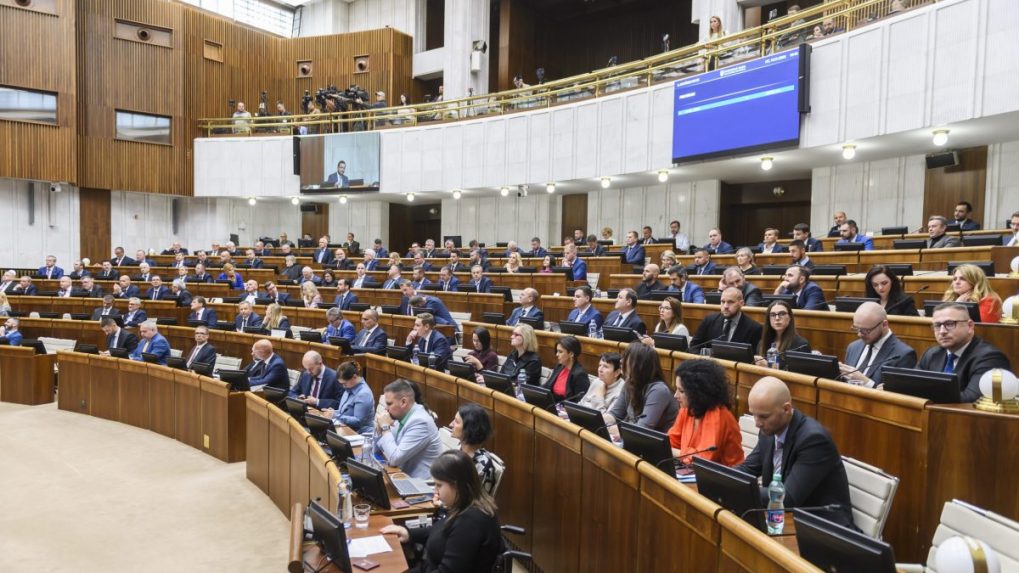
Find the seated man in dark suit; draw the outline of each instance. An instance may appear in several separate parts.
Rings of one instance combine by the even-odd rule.
[[[286,277],[287,284],[297,284],[301,277],[302,273],[302,267],[297,264],[297,258],[293,255],[289,255],[285,257],[285,266],[278,272],[282,277]]]
[[[606,247],[598,243],[597,235],[593,235],[588,235],[586,240],[587,244],[585,251],[588,254],[592,256],[604,256],[607,251]]]
[[[932,324],[937,345],[927,349],[919,360],[918,369],[939,372],[955,373],[959,381],[962,403],[975,402],[982,394],[979,387],[979,381],[982,375],[989,370],[996,368],[1011,370],[1009,358],[999,349],[975,335],[975,324],[970,318],[966,306],[953,302],[945,302],[935,307],[932,317]]]
[[[732,245],[722,240],[722,235],[719,229],[715,228],[709,231],[708,236],[708,243],[702,247],[712,254],[733,254],[735,251]]]
[[[75,289],[75,296],[84,296],[90,298],[99,298],[103,297],[104,293],[103,289],[95,284],[93,277],[90,275],[86,275],[81,280],[79,289]]]
[[[742,292],[738,289],[729,287],[722,292],[720,304],[720,312],[709,315],[702,320],[690,342],[691,351],[709,346],[713,340],[722,340],[749,344],[753,348],[758,348],[762,332],[762,326],[742,313],[744,302]]]
[[[881,384],[882,366],[906,368],[913,368],[917,361],[916,352],[912,347],[898,339],[891,331],[884,307],[874,302],[865,302],[858,307],[854,314],[852,328],[856,331],[858,338],[847,347],[845,363],[838,364],[847,383],[874,388]]]
[[[637,293],[633,289],[625,288],[620,290],[615,303],[615,309],[609,313],[604,322],[604,326],[623,328],[627,328],[635,331],[641,335],[645,335],[647,331],[646,326],[636,312],[636,308],[638,300]]]
[[[544,323],[544,316],[542,310],[535,306],[540,297],[540,295],[536,289],[530,288],[526,288],[521,291],[519,298],[520,306],[514,309],[506,322],[506,326],[517,326],[521,317],[532,318],[540,320]]]
[[[962,243],[959,237],[954,235],[949,235],[947,227],[948,223],[946,218],[941,216],[931,216],[928,221],[927,228],[929,237],[926,241],[926,248],[930,249],[935,248],[954,248],[961,247]]]
[[[244,289],[240,296],[242,301],[248,302],[252,304],[256,304],[259,298],[265,298],[264,294],[259,292],[257,280],[250,279],[244,282]]]
[[[101,270],[94,276],[98,280],[116,280],[120,277],[118,273],[109,261],[103,261],[101,264]]]
[[[72,271],[66,274],[73,280],[79,280],[86,276],[91,276],[92,272],[83,266],[82,261],[74,261]]]
[[[745,306],[759,306],[763,299],[763,295],[760,289],[752,283],[747,281],[742,271],[737,266],[733,266],[727,268],[723,273],[719,288],[722,290],[729,287],[737,288],[742,292]]]
[[[774,293],[781,295],[797,295],[792,307],[799,309],[810,310],[828,310],[828,305],[824,297],[824,293],[820,286],[810,280],[811,270],[805,267],[793,265],[787,269],[782,282],[776,288]]]
[[[421,266],[415,266],[412,272],[412,276],[410,281],[415,290],[417,290],[424,286],[431,284],[431,281],[428,280],[425,275],[425,269]]]
[[[336,171],[332,173],[326,178],[326,186],[333,186],[341,188],[349,188],[349,178],[345,175],[346,163],[342,160],[337,163]]]
[[[124,313],[123,322],[126,327],[135,327],[148,320],[146,311],[142,309],[142,304],[140,299],[136,297],[131,297],[128,301],[128,309],[126,313]]]
[[[355,269],[356,276],[351,281],[351,288],[373,288],[377,287],[377,284],[373,277],[367,274],[367,270],[365,264],[363,263],[358,263]]]
[[[597,328],[600,329],[604,323],[604,319],[601,314],[591,303],[593,297],[593,293],[590,286],[585,285],[577,288],[574,292],[574,307],[568,315],[567,321],[589,324],[594,320]]]
[[[267,281],[264,285],[265,293],[265,297],[276,303],[281,305],[285,304],[285,301],[289,299],[289,293],[280,293],[276,284],[271,281]]]
[[[173,242],[170,248],[166,249],[161,252],[162,255],[175,255],[179,253],[186,255],[188,254],[188,249],[182,247],[179,242]]]
[[[144,300],[163,300],[169,298],[171,294],[169,288],[163,285],[161,277],[155,274],[150,281],[151,288],[145,293]]]
[[[775,473],[780,474],[786,491],[785,508],[838,505],[837,509],[815,511],[819,516],[854,530],[858,530],[854,523],[847,474],[838,450],[826,429],[814,419],[793,408],[790,392],[781,380],[768,376],[757,381],[751,389],[748,400],[749,410],[760,430],[757,445],[737,469],[760,478],[762,501],[767,503],[767,489]]]
[[[283,359],[274,352],[271,341],[261,338],[252,345],[252,356],[255,360],[246,369],[248,376],[248,381],[252,389],[263,385],[289,391],[290,383],[287,367]]]
[[[14,289],[14,294],[17,294],[27,296],[34,296],[38,295],[38,289],[36,285],[32,284],[32,278],[27,275],[20,277],[18,285]]]
[[[158,333],[158,327],[155,320],[147,320],[139,325],[139,332],[141,339],[135,349],[129,355],[131,360],[139,361],[143,360],[143,354],[147,353],[157,356],[159,364],[165,365],[171,351],[169,343],[165,337]]]
[[[574,243],[564,246],[564,254],[561,263],[561,267],[569,267],[573,276],[574,281],[587,281],[587,266],[585,261],[577,256],[577,247]]]
[[[337,279],[337,284],[336,289],[337,295],[334,300],[334,305],[342,311],[350,310],[350,305],[358,302],[358,297],[350,291],[350,279],[342,278],[343,277]]]
[[[202,321],[207,325],[213,325],[217,323],[217,317],[216,312],[212,309],[207,308],[207,302],[205,296],[194,296],[190,306],[192,312],[188,315],[188,320],[197,320]]]
[[[415,310],[424,309],[433,316],[437,325],[449,325],[453,326],[455,331],[459,331],[460,327],[452,317],[442,300],[436,297],[416,294],[408,299],[408,305]]]
[[[425,271],[433,271],[433,266],[424,258],[424,251],[420,251],[413,257],[412,268],[421,268]]]
[[[437,358],[433,363],[424,363],[421,365],[432,367],[440,371],[445,371],[449,360],[452,355],[449,342],[442,334],[435,330],[436,321],[432,314],[426,312],[416,315],[414,328],[405,340],[408,348],[416,347],[421,354],[433,354]]]
[[[534,258],[542,258],[549,254],[548,250],[543,248],[541,245],[541,239],[538,237],[533,237],[531,240],[531,250],[528,256]]]
[[[491,264],[487,257],[483,256],[480,250],[476,249],[470,252],[469,259],[465,265],[469,270],[475,266],[481,266],[485,271],[489,268]],[[452,264],[452,256],[451,258],[451,266]],[[459,270],[454,272],[460,272]]]
[[[378,312],[373,309],[367,309],[361,313],[361,319],[362,329],[357,334],[352,345],[352,349],[355,354],[368,353],[381,354],[385,354],[388,338],[382,328],[378,326],[379,317]]]
[[[18,280],[17,273],[13,270],[8,270],[3,273],[3,277],[0,280],[0,293],[7,295],[15,294],[15,290],[18,285]]]
[[[666,290],[679,293],[680,302],[699,304],[704,304],[706,299],[702,288],[688,279],[688,273],[687,268],[681,265],[674,265],[668,269],[668,274],[670,278],[670,284]]]
[[[202,283],[209,283],[214,280],[213,276],[206,271],[206,267],[204,264],[200,263],[195,266],[195,274],[188,276],[186,280],[189,282]]]
[[[247,249],[245,252],[245,258],[243,263],[249,267],[247,268],[260,269],[264,267],[264,262],[258,255],[254,249]]]
[[[45,265],[41,267],[37,270],[37,277],[47,279],[52,279],[54,280],[63,277],[64,273],[63,269],[57,266],[56,265],[56,257],[52,255],[48,255],[45,260]]]
[[[650,300],[650,293],[653,291],[665,290],[668,286],[659,281],[660,269],[658,265],[653,263],[648,263],[644,268],[642,276],[642,281],[637,284],[635,290],[640,300]]]
[[[342,312],[339,308],[335,306],[327,310],[326,315],[327,325],[323,330],[322,334],[323,338],[326,342],[332,337],[344,338],[352,342],[355,338],[355,329],[353,324],[344,318]]]
[[[689,269],[689,273],[695,275],[709,275],[718,274],[718,270],[715,263],[711,261],[710,254],[705,248],[700,248],[695,251],[692,267]]]
[[[1019,246],[1019,211],[1016,211],[1011,215],[1009,228],[1010,228],[1011,233],[1002,237],[1002,246]]]
[[[480,265],[476,265],[471,268],[471,274],[472,278],[468,283],[472,290],[478,293],[490,293],[493,284],[492,280],[484,276],[484,268]]]
[[[816,264],[807,256],[807,249],[805,243],[800,240],[793,240],[789,246],[789,252],[791,259],[790,264],[803,267],[812,270]]]
[[[453,275],[451,268],[447,265],[442,267],[439,272],[439,281],[438,283],[440,291],[449,292],[456,292],[457,288],[460,283],[459,279]]]
[[[389,268],[387,272],[387,279],[382,283],[381,288],[385,290],[391,290],[398,289],[402,278],[400,267],[394,265]]]
[[[807,252],[819,252],[823,251],[823,244],[817,239],[812,237],[809,226],[804,223],[794,225],[793,236],[794,241],[801,241],[805,246]]]
[[[199,363],[215,365],[217,356],[216,349],[208,342],[209,334],[209,330],[207,326],[197,326],[194,333],[195,345],[191,350],[184,354],[186,366],[190,370],[195,362]]]
[[[639,244],[637,231],[629,231],[626,236],[626,243],[623,249],[623,263],[630,265],[643,265],[645,262],[645,250],[643,246]]]
[[[330,267],[338,270],[352,270],[355,265],[355,261],[352,259],[347,257],[345,251],[341,248],[334,249],[334,256],[333,261],[330,265]]]
[[[119,246],[114,249],[114,257],[110,261],[113,267],[132,266],[137,264],[134,259],[132,259],[126,255],[124,249]]]
[[[141,294],[138,287],[132,284],[131,278],[126,275],[122,275],[114,285],[113,288],[113,293],[115,297],[123,299],[137,297]]]
[[[328,246],[328,242],[325,237],[321,237],[318,241],[318,247],[314,252],[312,256],[314,261],[324,267],[330,265],[334,259],[334,254]]]
[[[192,294],[187,290],[185,280],[177,278],[171,284],[171,298],[176,298],[176,306],[181,307],[190,307],[193,298]]]
[[[118,316],[121,314],[119,310],[113,306],[114,302],[114,296],[108,294],[103,297],[103,302],[101,307],[98,307],[93,310],[91,316],[91,320],[100,320],[106,316]]]
[[[828,232],[827,236],[830,238],[839,237],[841,233],[841,227],[848,219],[846,213],[843,211],[836,211],[833,216],[833,225]]]
[[[305,353],[301,360],[304,370],[297,383],[290,391],[290,396],[296,397],[304,401],[310,406],[320,409],[337,408],[343,391],[338,382],[336,371],[324,365],[322,355],[316,351],[312,350]]]
[[[981,229],[981,225],[972,219],[971,218],[973,209],[971,203],[964,201],[960,201],[956,206],[954,212],[954,222],[959,225],[961,231],[973,231]]]
[[[138,345],[139,341],[138,337],[132,333],[120,328],[115,320],[110,317],[103,317],[100,322],[101,329],[107,336],[107,350],[102,353],[109,356],[109,349],[120,348],[126,349],[129,353],[133,353]]]
[[[860,234],[857,223],[853,220],[848,220],[840,226],[840,233],[841,239],[835,243],[836,245],[860,243],[864,245],[863,250],[874,250],[873,240],[866,235]]]
[[[470,272],[470,267],[461,261],[459,253],[454,252],[450,254],[448,264],[446,265],[452,273],[463,272]]]
[[[235,318],[234,323],[236,332],[244,332],[244,328],[257,328],[262,326],[262,318],[254,312],[252,304],[246,301],[243,301],[238,304],[238,313]]]
[[[346,236],[346,241],[342,244],[342,248],[349,254],[352,256],[356,256],[361,252],[359,242],[355,240],[355,236],[354,233],[348,232]]]
[[[764,233],[763,241],[758,246],[758,248],[762,254],[785,253],[787,249],[778,243],[779,233],[778,229],[772,228],[767,228]]]

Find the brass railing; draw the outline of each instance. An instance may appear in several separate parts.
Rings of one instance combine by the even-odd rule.
[[[786,49],[827,36],[814,37],[815,29],[822,28],[825,20],[831,19],[837,33],[862,27],[904,9],[935,3],[936,0],[831,0],[792,15],[788,15],[757,27],[624,64],[523,88],[445,101],[340,112],[242,118],[204,118],[198,120],[199,128],[205,130],[207,136],[286,135],[297,133],[324,133],[371,130],[379,128],[409,126],[427,122],[454,121],[554,106],[583,99],[600,97],[625,90],[645,87],[718,68]]]

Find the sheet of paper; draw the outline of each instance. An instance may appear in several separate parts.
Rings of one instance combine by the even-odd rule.
[[[383,535],[378,535],[364,538],[351,539],[348,548],[349,554],[351,558],[364,558],[374,554],[383,553],[393,551]]]
[[[352,447],[356,447],[364,445],[364,436],[360,435],[342,435],[342,437],[350,443]]]

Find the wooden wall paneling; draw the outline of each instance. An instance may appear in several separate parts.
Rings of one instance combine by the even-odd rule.
[[[75,141],[75,128],[78,114],[77,107],[75,41],[76,14],[73,0],[54,0],[55,15],[0,4],[0,50],[4,65],[0,65],[0,85],[57,93],[57,126],[0,120],[0,176],[13,178],[77,182],[77,151]]]
[[[89,257],[94,264],[112,256],[111,231],[111,195],[109,190],[88,188],[79,188],[79,225],[80,257]]]
[[[929,169],[925,171],[925,180],[923,214],[923,220],[917,222],[918,226],[926,225],[927,216],[942,215],[952,220],[955,205],[960,201],[967,201],[973,205],[972,219],[983,224],[983,209],[987,171],[987,146],[958,150],[959,165],[952,167]],[[994,228],[1001,224],[993,221],[983,225],[988,228]]]

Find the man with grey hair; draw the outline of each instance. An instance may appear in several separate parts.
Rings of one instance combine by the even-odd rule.
[[[719,291],[724,290],[730,287],[739,289],[742,292],[745,306],[761,306],[763,299],[763,295],[759,288],[749,281],[747,281],[743,272],[736,266],[726,267],[720,280]]]
[[[262,319],[253,310],[252,303],[245,301],[241,301],[238,305],[238,314],[235,318],[235,328],[237,332],[244,332],[246,328],[260,328],[262,325]]]
[[[151,354],[156,356],[159,364],[166,365],[167,359],[170,355],[170,346],[166,338],[158,333],[158,327],[155,320],[147,320],[139,325],[139,331],[141,340],[135,349],[130,355],[130,359],[138,361],[143,360],[143,354]]]
[[[14,293],[15,289],[18,285],[18,277],[15,270],[6,270],[3,275],[2,280],[0,280],[0,293],[9,295]]]
[[[353,324],[349,321],[345,319],[340,308],[334,306],[326,311],[326,316],[328,324],[323,330],[323,337],[327,342],[330,338],[337,337],[346,339],[349,341],[353,341],[355,337],[355,329]]]
[[[185,280],[181,278],[177,278],[171,282],[171,291],[172,295],[176,300],[176,305],[179,307],[190,307],[192,299],[192,294],[187,289]]]
[[[516,326],[519,322],[521,318],[531,318],[544,321],[543,313],[541,309],[535,306],[541,295],[533,288],[526,288],[521,291],[519,298],[520,306],[514,309],[506,322],[506,326]]]
[[[927,224],[927,228],[929,237],[926,242],[926,248],[953,248],[962,246],[961,240],[955,236],[948,236],[947,231],[948,220],[944,216],[930,216]]]
[[[376,445],[381,450],[389,465],[394,466],[414,478],[429,479],[431,464],[444,450],[435,422],[426,409],[415,401],[414,389],[406,380],[397,379],[386,386],[384,390],[384,410],[376,414],[375,425],[378,438]]]
[[[147,313],[141,308],[142,306],[141,300],[137,297],[132,297],[128,299],[128,310],[124,317],[124,325],[128,327],[136,327],[148,320]]]
[[[285,258],[285,264],[284,268],[280,270],[280,275],[287,277],[288,281],[297,285],[302,273],[302,268],[297,265],[297,261],[295,255],[287,255]]]

